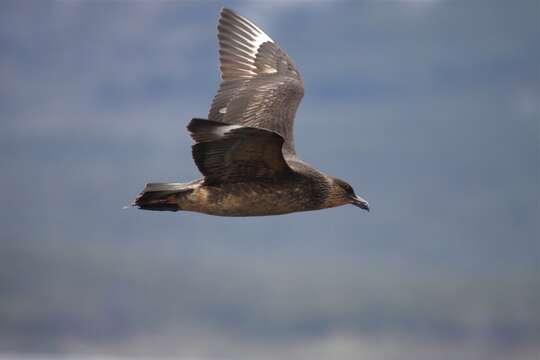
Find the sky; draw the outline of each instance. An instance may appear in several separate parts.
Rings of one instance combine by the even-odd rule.
[[[218,358],[314,358],[352,359],[360,350],[367,359],[534,358],[540,336],[540,227],[540,34],[538,1],[389,0],[348,2],[342,1],[195,2],[181,1],[2,1],[0,5],[0,130],[0,228],[0,355],[25,353],[61,355],[92,354]],[[190,181],[200,176],[191,158],[191,141],[185,128],[191,117],[205,117],[219,83],[216,30],[219,8],[227,6],[256,23],[290,55],[303,77],[306,91],[295,121],[295,146],[302,159],[329,174],[346,180],[372,206],[369,214],[350,205],[328,210],[259,218],[224,218],[186,212],[166,213],[123,209],[149,181]]]

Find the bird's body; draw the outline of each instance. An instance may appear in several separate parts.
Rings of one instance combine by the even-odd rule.
[[[328,196],[331,188],[327,176],[314,170],[306,164],[293,160],[289,163],[294,170],[290,175],[277,182],[267,181],[257,181],[221,184],[217,186],[206,185],[202,179],[186,185],[185,190],[172,199],[180,209],[222,216],[254,216],[273,215],[320,209],[340,205],[339,203],[329,204],[332,198]]]
[[[304,92],[303,83],[298,72],[287,55],[255,24],[227,9],[223,9],[219,21],[218,32],[222,81],[210,109],[208,119],[192,119],[187,127],[196,143],[193,147],[193,158],[204,178],[188,183],[149,183],[133,204],[141,209],[174,211],[183,210],[223,216],[252,216],[273,215],[327,208],[348,204],[352,204],[368,210],[367,201],[355,196],[351,186],[339,179],[329,176],[301,161],[296,155],[293,139],[293,124],[296,111]]]

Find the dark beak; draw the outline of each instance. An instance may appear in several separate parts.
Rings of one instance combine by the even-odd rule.
[[[349,199],[351,199],[351,204],[352,204],[369,212],[370,210],[368,202],[360,197],[356,196],[353,196]]]

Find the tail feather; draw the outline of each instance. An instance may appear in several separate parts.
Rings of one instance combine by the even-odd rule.
[[[148,183],[132,204],[140,209],[159,211],[176,211],[180,210],[177,203],[177,195],[180,193],[191,192],[192,188],[187,183]]]

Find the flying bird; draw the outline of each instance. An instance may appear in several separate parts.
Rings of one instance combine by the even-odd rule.
[[[207,119],[193,118],[187,127],[195,143],[192,147],[193,160],[204,177],[188,183],[148,183],[132,205],[144,210],[173,211],[183,210],[222,216],[254,216],[273,215],[328,208],[350,204],[369,211],[368,202],[356,195],[353,189],[347,182],[328,175],[300,160],[296,153],[293,138],[293,126],[295,114],[304,93],[303,81],[298,71],[289,57],[270,37],[251,21],[224,7],[220,14],[218,30],[220,70],[222,81],[211,105]]]

